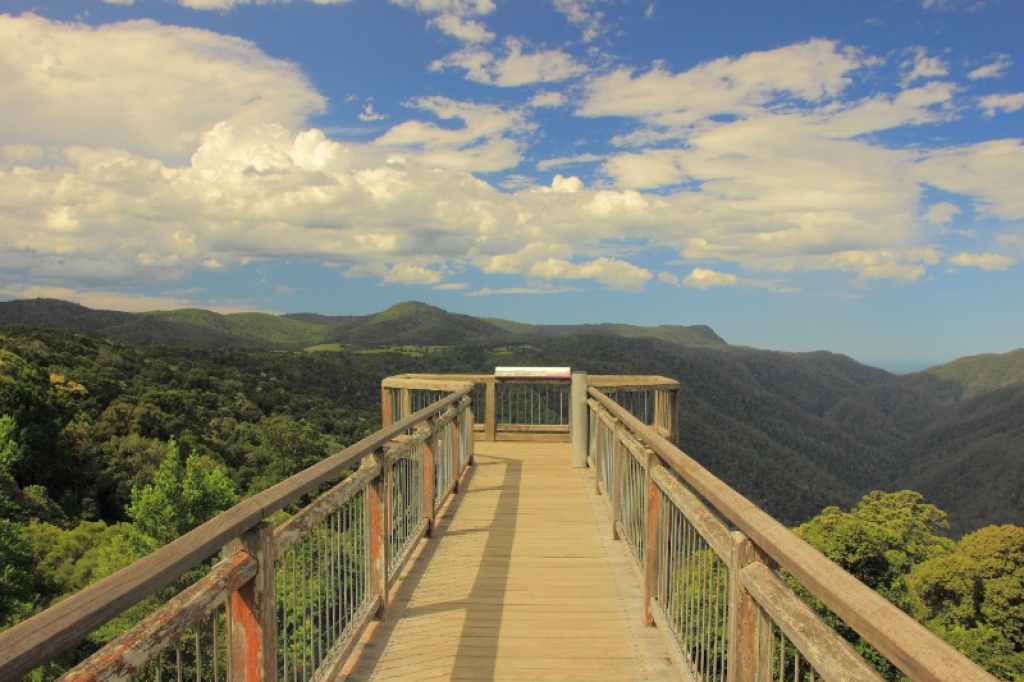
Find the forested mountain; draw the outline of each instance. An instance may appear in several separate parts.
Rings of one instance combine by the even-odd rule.
[[[261,411],[252,422],[277,414],[278,404],[267,402],[268,381],[280,392],[281,376],[309,377],[290,386],[285,412],[334,436],[345,431],[320,415],[331,410],[375,421],[378,381],[385,375],[410,371],[487,372],[507,364],[566,365],[596,373],[645,373],[666,375],[681,380],[681,446],[723,479],[787,523],[800,523],[830,504],[850,504],[869,489],[912,488],[949,512],[954,532],[962,533],[989,523],[1024,523],[1024,384],[1020,380],[1024,351],[965,359],[901,377],[828,352],[784,353],[729,346],[707,327],[633,327],[625,325],[536,326],[457,315],[420,303],[402,303],[376,315],[341,317],[244,313],[223,316],[198,309],[135,314],[91,310],[65,302],[41,300],[0,303],[0,318],[37,326],[70,326],[131,341],[146,350],[81,337],[20,331],[15,335],[35,349],[54,344],[83,344],[127,367],[117,385],[128,395],[118,395],[108,380],[87,374],[96,361],[67,350],[59,362],[39,356],[39,369],[87,387],[90,403],[106,400],[97,417],[112,403],[131,405],[129,410],[159,408],[152,420],[163,423],[153,437],[200,438],[202,447],[210,447],[190,421],[175,416],[156,397],[185,381],[214,382],[199,403],[224,400],[229,389],[215,381],[225,367],[242,373],[230,380],[230,403],[254,402]],[[299,349],[331,349],[332,353],[265,354],[253,349]],[[214,452],[234,467],[242,456]],[[325,377],[337,377],[337,385],[323,395]],[[156,367],[163,367],[164,380],[147,379]],[[197,346],[176,351],[165,346]],[[149,381],[161,387],[137,388]]]
[[[961,358],[949,363],[927,369],[927,373],[947,382],[959,385],[962,389],[962,397],[968,398],[983,394],[1003,387],[1024,382],[1024,348],[1004,354],[986,354]]]
[[[330,316],[302,313],[278,316],[262,313],[220,314],[205,310],[187,309],[139,313],[93,310],[77,304],[49,299],[0,302],[0,324],[22,324],[30,327],[95,333],[137,345],[159,345],[200,348],[246,348],[296,350],[322,345],[337,345],[339,349],[387,348],[404,345],[450,346],[482,339],[498,340],[537,335],[597,335],[630,338],[651,337],[685,345],[726,345],[719,337],[706,326],[676,326],[643,327],[615,324],[552,326],[527,324],[455,314],[418,302],[399,303],[377,314],[361,316]]]

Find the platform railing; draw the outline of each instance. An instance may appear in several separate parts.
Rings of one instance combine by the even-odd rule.
[[[148,598],[167,602],[63,676],[67,680],[152,679],[301,680],[328,679],[338,671],[369,621],[385,617],[392,584],[420,539],[431,534],[438,514],[472,461],[473,416],[469,384],[451,383],[435,400],[385,426],[381,431],[243,502],[137,562],[0,635],[0,680],[15,680],[43,666],[121,613]],[[343,479],[279,525],[268,517],[339,479]],[[184,575],[203,574],[193,585],[179,591],[173,587]]]
[[[568,441],[570,434],[570,379],[506,377],[482,374],[436,375],[426,374],[406,374],[385,379],[382,383],[382,404],[386,422],[398,419],[445,392],[453,382],[473,383],[473,400],[478,418],[476,435],[483,440],[527,440]],[[678,432],[678,381],[655,376],[589,375],[588,385],[600,388],[643,423],[653,427],[660,435],[674,442]]]
[[[644,622],[667,633],[675,663],[697,680],[880,680],[881,676],[846,640],[824,622],[790,586],[791,579],[828,608],[912,680],[994,680],[970,660],[830,560],[714,476],[658,432],[593,385],[589,389],[589,464],[595,468],[595,483],[611,504],[613,537],[621,540],[635,561],[643,583]]]

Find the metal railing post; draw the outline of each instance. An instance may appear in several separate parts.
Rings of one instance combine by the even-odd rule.
[[[577,468],[585,468],[587,464],[589,429],[589,407],[587,401],[588,378],[586,372],[572,372],[571,377],[570,406],[570,421],[572,448],[572,467]]]
[[[223,548],[223,556],[230,557],[242,551],[257,560],[258,572],[252,579],[230,595],[227,608],[229,636],[231,644],[231,682],[273,682],[277,675],[277,626],[275,556],[273,537],[274,524],[262,522]]]

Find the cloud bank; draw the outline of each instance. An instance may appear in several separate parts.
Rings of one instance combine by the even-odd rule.
[[[967,145],[896,148],[875,141],[874,132],[939,123],[962,115],[968,96],[948,80],[949,65],[917,48],[907,52],[888,92],[865,96],[848,95],[857,79],[882,67],[880,60],[833,41],[815,40],[713,61],[676,73],[659,64],[644,72],[620,68],[594,74],[560,50],[534,49],[512,39],[493,52],[482,46],[492,40],[477,19],[496,9],[487,1],[399,0],[466,44],[433,68],[458,69],[480,84],[512,88],[570,81],[579,85],[573,96],[543,90],[522,106],[465,101],[432,94],[407,101],[408,114],[369,143],[334,139],[308,122],[328,105],[297,67],[235,37],[141,21],[94,27],[54,22],[36,16],[0,17],[0,67],[10,87],[0,90],[0,270],[43,287],[110,287],[185,281],[193,272],[227,270],[252,262],[297,259],[325,264],[350,277],[374,277],[381,282],[462,290],[465,270],[520,277],[525,286],[482,288],[473,295],[548,292],[589,285],[630,292],[667,284],[702,289],[742,285],[751,273],[833,272],[861,282],[916,282],[941,263],[994,271],[1015,267],[1018,258],[996,254],[984,243],[950,256],[938,242],[963,213],[951,203],[925,200],[925,191],[938,190],[967,198],[977,214],[1004,220],[1024,220],[1024,141],[1004,138]],[[489,174],[522,171],[537,127],[537,111],[567,106],[580,120],[611,119],[627,122],[611,153],[528,161],[542,171],[582,163],[601,164],[599,183],[563,174],[507,192]],[[686,278],[652,270],[643,255],[652,251],[671,253],[690,264]],[[559,10],[586,35],[600,29],[599,17],[575,2],[560,2]],[[980,99],[982,115],[995,117],[1020,109],[1017,94]],[[1000,57],[972,72],[974,79],[998,77],[1009,61]],[[358,117],[381,126],[384,118],[367,103]]]

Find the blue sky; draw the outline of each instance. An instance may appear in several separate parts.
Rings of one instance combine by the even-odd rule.
[[[1017,0],[904,0],[832,2],[561,0],[381,0],[248,2],[241,0],[1,1],[0,16],[0,299],[59,297],[94,307],[133,310],[179,307],[362,315],[404,300],[422,300],[456,312],[544,323],[708,324],[731,343],[783,350],[829,349],[875,365],[925,364],[1024,346],[1024,57],[1021,46],[1024,4]]]

